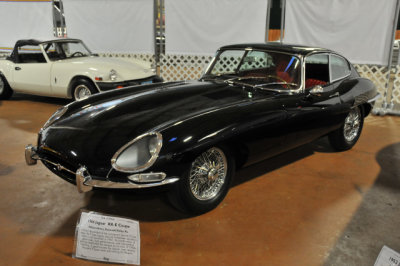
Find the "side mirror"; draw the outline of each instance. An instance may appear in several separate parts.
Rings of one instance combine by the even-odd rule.
[[[323,87],[319,85],[317,85],[313,87],[309,92],[310,95],[315,96],[320,96],[324,91]]]

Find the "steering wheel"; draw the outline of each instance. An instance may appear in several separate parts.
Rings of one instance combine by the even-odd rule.
[[[282,86],[283,88],[287,88],[290,86],[287,86],[293,83],[288,83],[287,81],[280,77],[276,75],[267,75],[267,78],[273,78],[282,82],[283,82]]]
[[[82,52],[78,51],[76,53],[75,51],[72,55],[71,53],[71,57],[80,56],[84,56],[84,54]]]

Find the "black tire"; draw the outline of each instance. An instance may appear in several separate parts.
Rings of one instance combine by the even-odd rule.
[[[343,151],[351,149],[355,145],[359,138],[363,127],[363,123],[364,119],[363,110],[359,107],[354,107],[349,113],[346,118],[342,126],[328,135],[329,141],[331,145],[335,150],[339,151]]]
[[[7,81],[4,76],[0,75],[0,100],[5,100],[9,99],[12,95],[13,94],[13,90],[12,89]]]
[[[219,147],[212,147],[196,157],[190,165],[190,167],[177,183],[176,183],[168,194],[168,197],[172,205],[179,210],[182,211],[194,214],[199,214],[207,212],[215,208],[225,197],[230,187],[235,170],[235,165],[233,157],[228,154],[227,149]]]
[[[80,78],[82,79],[77,79],[72,85],[71,91],[72,97],[75,101],[79,101],[88,98],[89,96],[98,92],[94,85],[93,86],[92,82],[86,79]]]

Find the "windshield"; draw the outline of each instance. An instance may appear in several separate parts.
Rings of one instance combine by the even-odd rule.
[[[207,79],[214,78],[223,79],[229,82],[236,83],[269,89],[273,88],[282,89],[299,89],[301,82],[301,67],[300,60],[297,56],[276,52],[248,50],[223,50],[218,54],[212,64],[203,78]]]
[[[44,48],[50,60],[54,61],[58,60],[67,59],[75,57],[79,57],[90,56],[91,52],[86,48],[82,42],[78,41],[65,41],[61,42],[56,42],[46,43],[44,44]]]

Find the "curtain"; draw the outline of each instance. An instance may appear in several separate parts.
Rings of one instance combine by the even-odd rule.
[[[52,5],[51,1],[32,1],[28,2],[8,1],[0,1],[0,23],[1,27],[0,42],[0,51],[11,51],[16,41],[20,39],[30,39],[32,38],[41,40],[54,38],[53,33]]]
[[[237,43],[256,42],[265,42],[265,37],[266,19],[268,0],[263,0],[165,0],[166,24],[166,49],[167,53],[178,54],[197,54],[212,55],[220,46]]]
[[[93,52],[109,52],[150,53],[154,53],[154,29],[153,0],[115,0],[111,1],[103,0],[87,0],[83,1],[77,0],[63,0],[68,37],[82,39]]]
[[[285,32],[284,43],[291,43],[318,46],[334,50],[342,54],[354,63],[386,65],[388,61],[390,45],[395,15],[396,0],[304,0],[287,0],[286,7]]]

